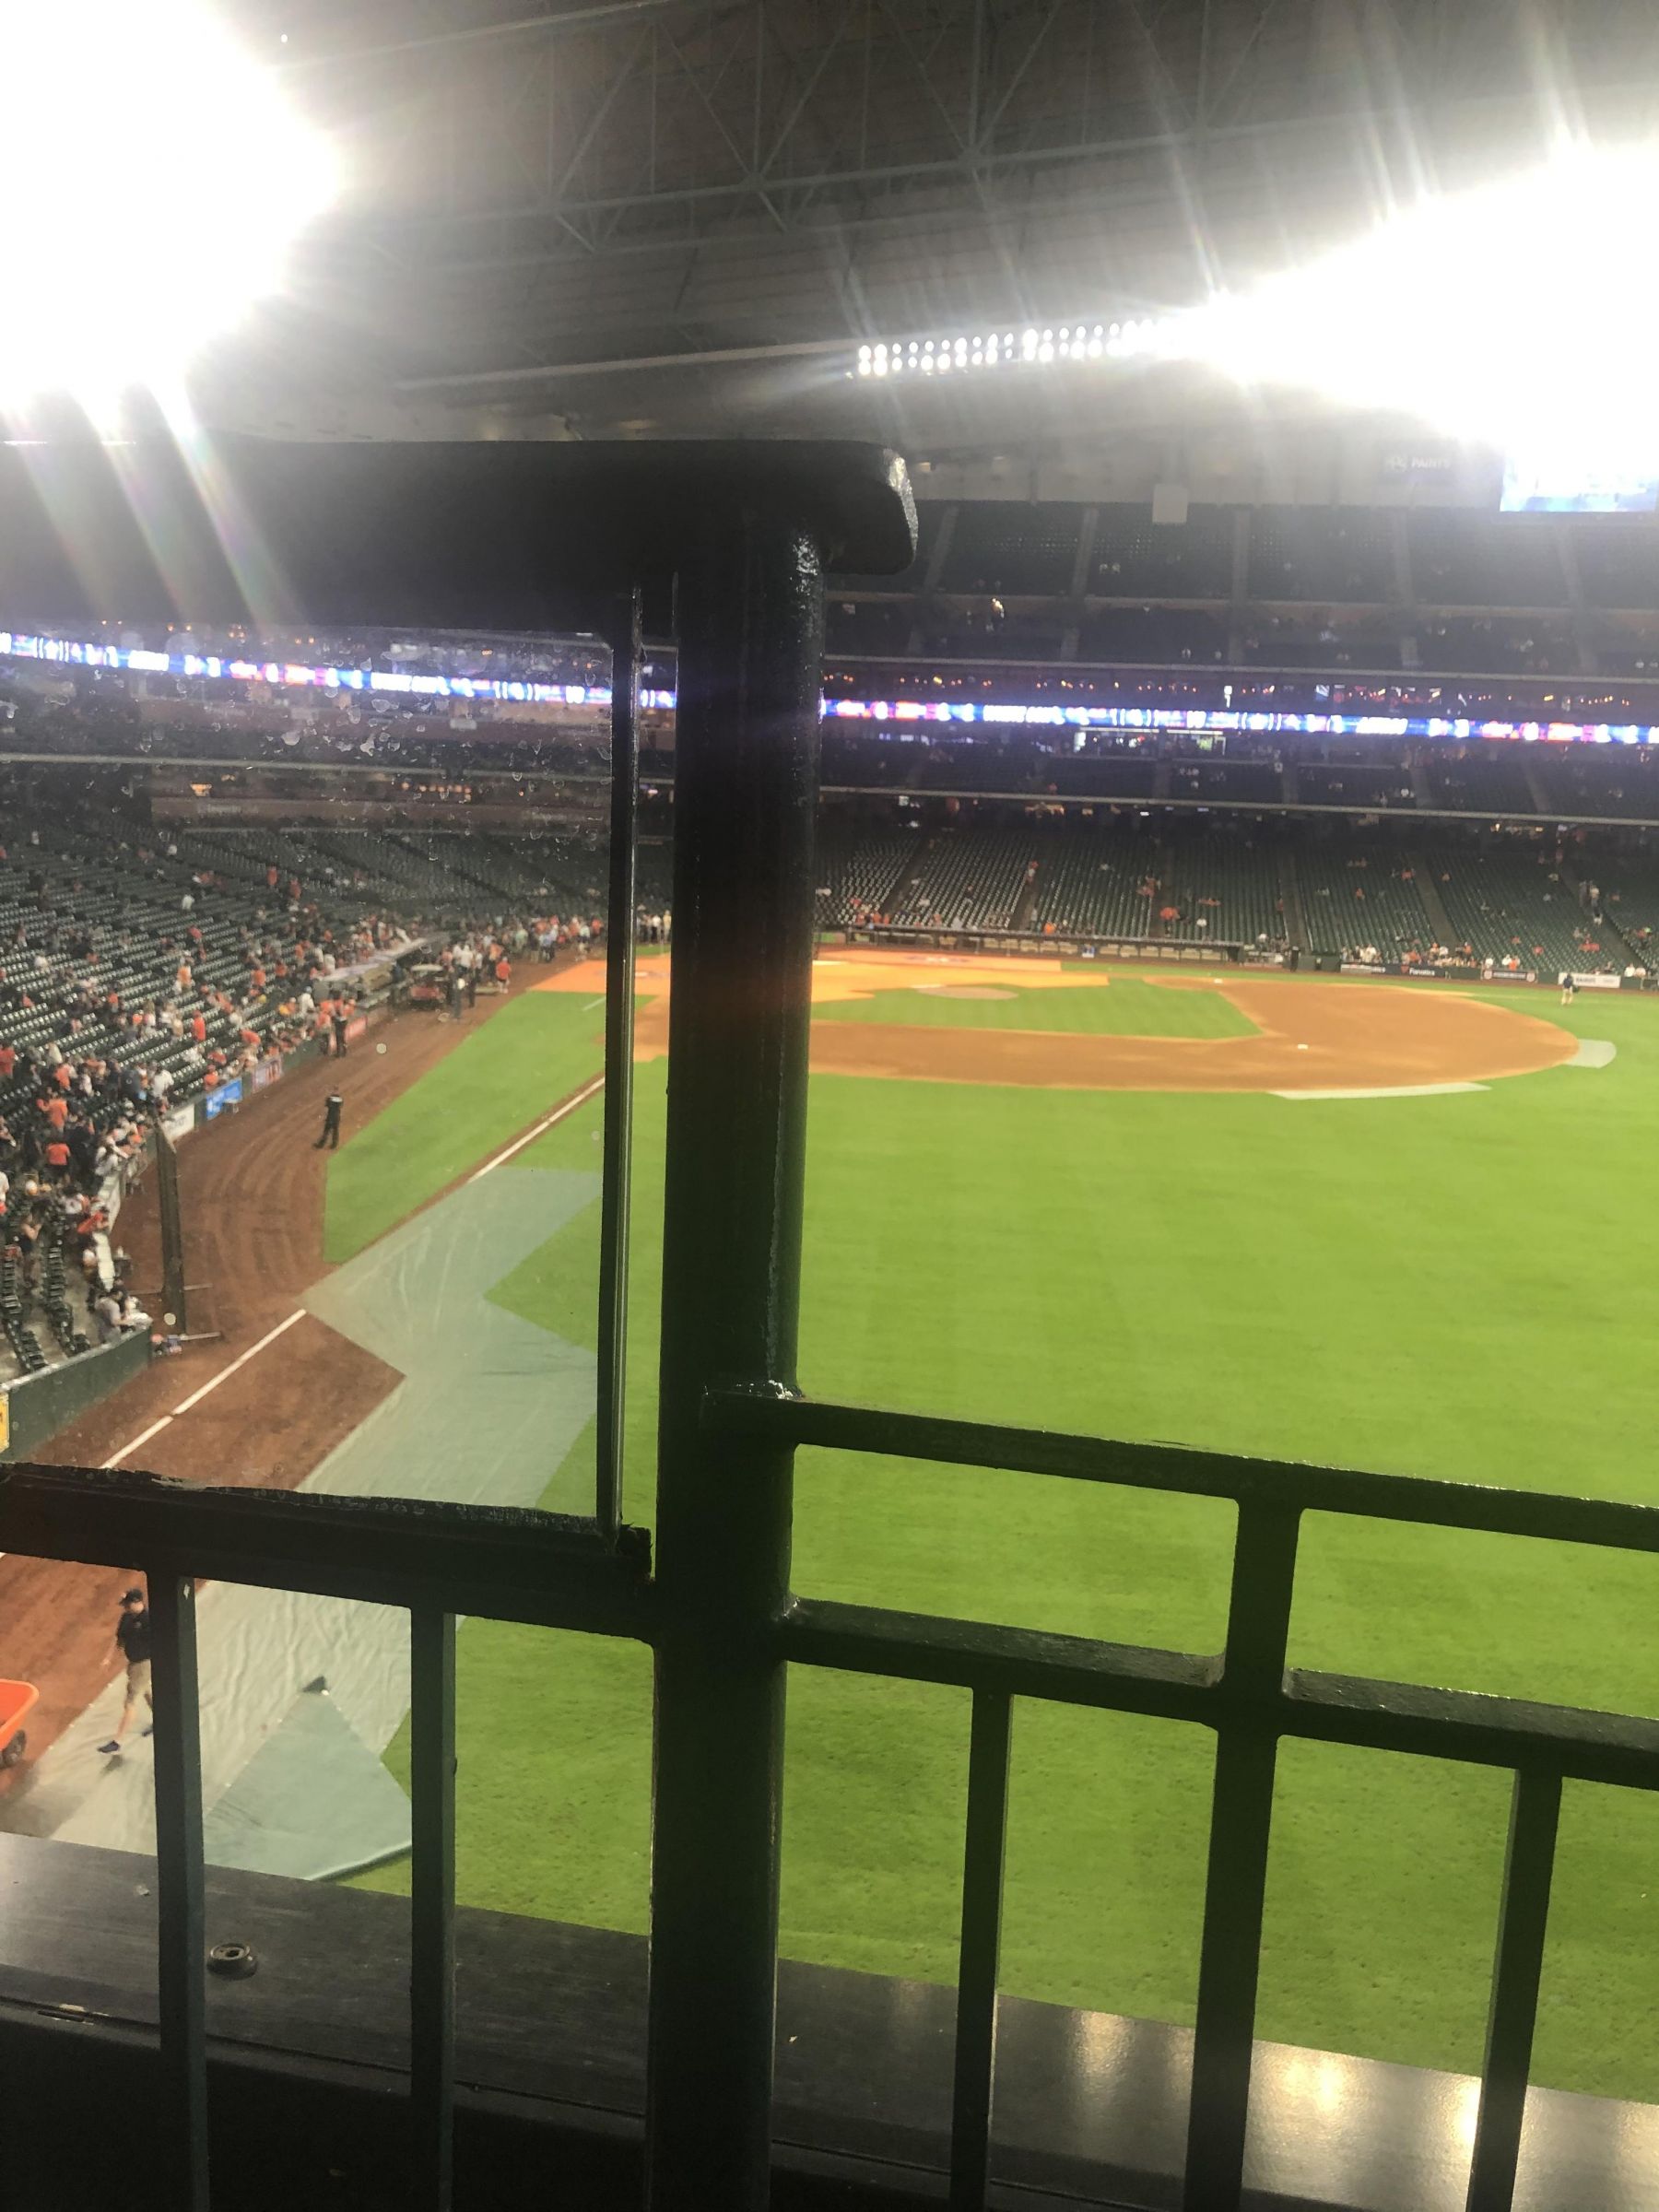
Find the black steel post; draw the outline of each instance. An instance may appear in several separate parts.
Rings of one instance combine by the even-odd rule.
[[[411,1759],[410,2047],[411,2174],[408,2204],[429,2212],[449,2212],[453,2199],[454,2062],[455,1695],[455,1617],[438,1606],[421,1603],[411,1610]]]
[[[703,1394],[719,1378],[778,1386],[794,1382],[814,913],[813,854],[822,614],[819,558],[810,535],[782,516],[712,513],[680,571],[675,869],[661,1364],[652,1981],[649,2017],[646,2169],[651,2212],[759,2212],[768,2203],[784,1680],[771,1629],[787,1593],[793,1453],[786,1442],[716,1439],[703,1421]]]
[[[1009,1787],[1012,1700],[1000,1691],[975,1691],[972,1702],[956,2030],[949,2194],[950,2212],[983,2212],[990,2174],[991,2123],[997,2017],[997,1985]]]
[[[1481,2091],[1465,2212],[1508,2212],[1513,2199],[1524,2124],[1530,2068],[1543,1973],[1546,1938],[1562,1794],[1562,1775],[1553,1768],[1526,1767],[1514,1775],[1499,1934]]]
[[[1249,1502],[1241,1505],[1234,1555],[1223,1681],[1228,1710],[1218,1732],[1182,2205],[1184,2212],[1237,2212],[1241,2200],[1256,2004],[1277,1751],[1277,1701],[1282,1689],[1292,1605],[1300,1516],[1296,1509]]]
[[[620,1523],[624,1449],[633,1066],[638,757],[637,712],[641,645],[641,594],[637,588],[618,603],[612,629],[611,797],[606,934],[606,984],[597,1375],[595,1515],[603,1531],[614,1538]]]
[[[194,1580],[170,1572],[151,1572],[147,1577],[153,1685],[160,2077],[153,2114],[157,2144],[147,2164],[149,2173],[161,2179],[167,2202],[180,2212],[206,2212],[209,2200],[205,1971],[205,1883]]]
[[[165,1326],[182,1332],[188,1329],[187,1298],[176,1150],[164,1127],[156,1125],[158,1201],[162,1256],[162,1316]]]

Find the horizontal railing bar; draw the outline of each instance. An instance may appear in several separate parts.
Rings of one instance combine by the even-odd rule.
[[[613,1545],[591,1521],[533,1512],[202,1486],[124,1471],[49,1468],[24,1464],[0,1470],[0,1551],[124,1568],[137,1559],[178,1574],[405,1606],[423,1602],[441,1611],[649,1640],[653,1617],[648,1535],[625,1527]]]
[[[750,1440],[1024,1473],[1407,1524],[1418,1524],[1638,1551],[1659,1551],[1659,1507],[1253,1458],[1166,1444],[1133,1442],[829,1403],[760,1388],[733,1385],[708,1392],[704,1418],[715,1432]]]
[[[1461,1690],[1441,1689],[1295,1670],[1286,1677],[1284,1731],[1304,1738],[1443,1758],[1465,1763],[1512,1769],[1543,1760],[1569,1779],[1640,1789],[1659,1789],[1659,1721]]]
[[[1077,1637],[815,1600],[794,1599],[775,1624],[782,1655],[792,1662],[1224,1727],[1231,1715],[1265,1722],[1282,1735],[1512,1770],[1543,1757],[1570,1779],[1659,1790],[1659,1721],[1488,1695],[1301,1670],[1286,1672],[1280,1691],[1265,1701],[1246,1685],[1226,1682],[1220,1658],[1099,1642]]]
[[[799,1663],[1061,1702],[1099,1705],[1146,1715],[1213,1724],[1219,1719],[1220,1659],[1092,1641],[1088,1639],[939,1617],[912,1615],[828,1601],[796,1599],[777,1622],[782,1656]]]

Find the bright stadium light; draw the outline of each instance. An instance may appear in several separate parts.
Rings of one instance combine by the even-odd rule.
[[[253,302],[282,288],[289,247],[337,191],[337,166],[330,145],[287,105],[274,78],[247,57],[200,0],[52,0],[52,5],[6,9],[6,157],[14,189],[13,276],[0,317],[0,403],[58,390],[105,400],[135,384],[171,382],[208,340],[234,327]]]
[[[1052,366],[1057,362],[1080,363],[1120,358],[1137,347],[1123,342],[1121,332],[1152,331],[1154,324],[1107,324],[1081,320],[1060,325],[946,334],[933,338],[873,342],[859,347],[854,366],[846,372],[862,378],[922,374],[927,376],[965,371]]]
[[[1354,245],[1243,295],[1225,295],[1164,322],[1134,349],[1206,362],[1245,382],[1313,388],[1348,406],[1411,413],[1448,433],[1539,457],[1545,468],[1659,473],[1659,412],[1653,369],[1659,340],[1659,300],[1644,272],[1659,210],[1659,150],[1642,146],[1607,153],[1573,147],[1528,176],[1463,194],[1423,201]]]

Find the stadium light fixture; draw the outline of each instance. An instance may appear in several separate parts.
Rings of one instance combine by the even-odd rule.
[[[866,343],[858,347],[854,371],[861,379],[921,375],[932,377],[971,371],[1026,370],[1063,363],[1085,366],[1157,350],[1158,322],[1151,318],[1107,321],[1086,318],[1066,324],[1001,328],[944,335],[924,339],[898,338]]]
[[[1355,243],[1245,292],[1218,294],[1193,308],[1156,316],[1004,328],[924,342],[891,339],[859,348],[855,374],[887,378],[968,371],[1086,369],[1135,359],[1200,363],[1247,384],[1310,389],[1354,408],[1413,416],[1446,433],[1521,455],[1535,478],[1618,484],[1659,476],[1659,406],[1654,397],[1654,361],[1659,359],[1659,293],[1642,274],[1659,216],[1659,141],[1602,151],[1570,145],[1535,171],[1464,193],[1427,197]],[[1602,319],[1593,330],[1576,308],[1570,321],[1556,302],[1597,302]]]
[[[1571,146],[1535,171],[1465,193],[1425,199],[1356,243],[1243,295],[1223,295],[1159,324],[1155,349],[1166,357],[1203,361],[1248,383],[1302,386],[1354,406],[1413,414],[1447,433],[1541,458],[1561,470],[1659,472],[1659,409],[1653,398],[1653,364],[1659,343],[1659,301],[1643,273],[1659,208],[1659,147],[1649,144],[1606,151]]]
[[[7,11],[6,152],[10,174],[28,198],[15,224],[13,281],[0,316],[0,404],[60,391],[101,403],[134,386],[171,381],[207,341],[234,327],[253,302],[281,288],[291,245],[338,191],[338,165],[331,144],[288,105],[274,76],[246,55],[202,0],[57,0]]]

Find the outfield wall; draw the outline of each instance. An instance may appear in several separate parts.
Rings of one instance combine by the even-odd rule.
[[[1488,970],[1483,963],[1449,963],[1435,968],[1394,961],[1361,962],[1344,959],[1335,952],[1263,953],[1252,945],[1182,937],[1088,937],[1003,931],[842,927],[818,932],[819,944],[964,953],[1210,964],[1458,983],[1521,984],[1557,989],[1562,978],[1559,971]],[[1586,971],[1572,977],[1578,990],[1642,991],[1659,988],[1659,976]]]

